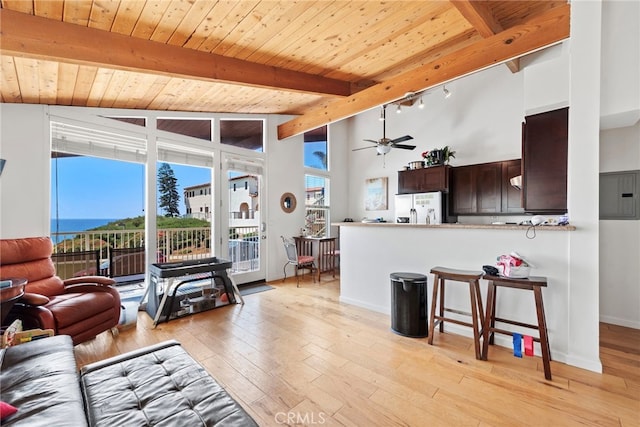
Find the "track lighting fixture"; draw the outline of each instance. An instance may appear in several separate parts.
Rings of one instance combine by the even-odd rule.
[[[396,113],[399,114],[403,111],[401,111],[401,106],[399,103],[397,106]]]
[[[443,90],[444,96],[445,98],[449,98],[451,96],[451,92],[446,88],[447,87],[443,85]]]
[[[418,108],[420,109],[424,109],[424,104],[423,99],[421,96],[419,101]]]

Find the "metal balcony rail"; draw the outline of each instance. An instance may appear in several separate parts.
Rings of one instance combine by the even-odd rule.
[[[98,274],[109,275],[109,249],[140,248],[145,246],[145,230],[116,230],[84,231],[56,233],[51,233],[51,237],[54,244],[54,254],[62,254],[74,252],[97,252],[99,259]],[[157,231],[157,239],[156,258],[157,262],[173,262],[203,258],[212,256],[211,245],[211,229],[207,228],[187,228],[161,229]],[[259,267],[259,235],[257,226],[250,227],[232,227],[229,231],[228,259],[232,260],[232,272],[253,271]],[[56,269],[63,279],[74,276],[95,274],[95,267],[89,269],[86,262],[72,262],[66,257],[57,256]]]
[[[256,211],[252,209],[245,211],[233,211],[229,212],[229,218],[232,219],[255,219],[255,215]]]
[[[327,219],[329,215],[329,208],[323,207],[324,208],[312,207],[308,205],[305,208],[305,227],[307,230],[309,236],[316,237],[327,237]]]
[[[260,268],[260,238],[257,226],[241,226],[239,227],[230,227],[229,232],[228,258],[232,263],[231,273],[255,271]]]

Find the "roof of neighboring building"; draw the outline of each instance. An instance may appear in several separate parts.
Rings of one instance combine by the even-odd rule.
[[[200,184],[192,186],[184,187],[184,191],[195,189],[203,187],[210,187],[211,185],[210,181],[209,183]]]

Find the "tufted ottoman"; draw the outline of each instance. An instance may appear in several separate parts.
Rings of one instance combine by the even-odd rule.
[[[153,426],[157,425],[176,426],[258,426],[255,422],[244,410],[180,345],[177,341],[168,341],[85,366],[80,373],[80,384],[84,397],[89,425],[96,426]]]

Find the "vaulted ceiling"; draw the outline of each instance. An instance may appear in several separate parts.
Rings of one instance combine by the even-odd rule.
[[[245,0],[239,1],[189,0],[4,0],[0,1],[1,102],[179,111],[288,114],[297,116],[279,126],[278,136],[285,138],[402,98],[407,92],[418,92],[495,64],[505,63],[512,72],[519,72],[518,57],[569,38],[570,6],[566,1],[443,1]]]

